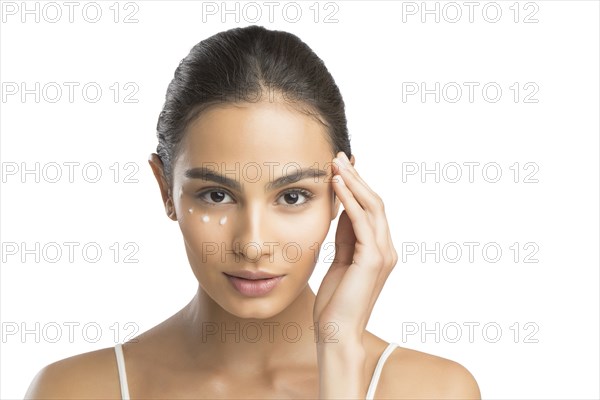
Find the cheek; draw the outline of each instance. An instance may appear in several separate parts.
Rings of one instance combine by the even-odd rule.
[[[214,263],[222,259],[218,249],[225,243],[229,248],[229,244],[231,237],[231,228],[234,221],[234,207],[214,207],[200,204],[198,200],[183,193],[176,203],[176,210],[179,224],[186,246],[190,261],[197,266],[203,263]]]
[[[323,201],[322,204],[314,204],[309,210],[293,215],[282,216],[276,221],[277,231],[276,240],[279,245],[279,250],[277,255],[285,262],[290,263],[302,263],[303,266],[308,266],[313,267],[316,262],[319,250],[330,228],[330,206]]]
[[[326,233],[330,223],[326,210],[316,208],[300,214],[291,216],[281,216],[276,222],[279,239],[285,240],[306,241],[310,240],[312,241],[317,240]]]

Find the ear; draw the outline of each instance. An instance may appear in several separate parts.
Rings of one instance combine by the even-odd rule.
[[[169,218],[176,221],[177,219],[170,186],[165,176],[164,171],[164,167],[162,162],[160,158],[156,153],[153,153],[149,156],[148,161],[155,177],[158,183],[166,213]]]
[[[341,203],[341,202],[338,197],[334,194],[334,198],[335,198],[332,208],[331,220],[335,219],[337,217]],[[355,164],[355,158],[353,154],[352,154],[350,158],[350,162],[353,167]]]

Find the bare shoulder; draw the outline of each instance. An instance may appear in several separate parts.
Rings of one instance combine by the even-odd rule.
[[[31,384],[25,396],[26,399],[95,399],[101,398],[108,399],[120,399],[120,390],[115,353],[113,348],[107,348],[81,354],[60,360],[48,365],[38,372]]]
[[[457,362],[430,354],[398,346],[391,354],[387,360],[382,371],[375,398],[383,398],[437,399],[480,399],[481,395],[478,384],[472,374],[463,366]]]

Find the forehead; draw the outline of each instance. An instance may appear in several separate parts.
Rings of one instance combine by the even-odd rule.
[[[257,103],[226,104],[214,106],[202,112],[197,119],[188,126],[181,146],[180,157],[182,163],[192,166],[205,162],[230,163],[256,162],[261,163],[282,163],[296,162],[303,166],[309,166],[319,162],[321,167],[332,160],[333,150],[328,139],[327,128],[314,117],[301,112],[286,104],[278,101],[265,101]]]

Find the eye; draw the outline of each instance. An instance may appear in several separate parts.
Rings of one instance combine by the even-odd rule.
[[[226,204],[231,203],[224,200],[228,197],[231,199],[231,196],[225,191],[221,189],[211,189],[213,190],[208,190],[200,193],[196,196],[204,202],[210,205]]]
[[[278,203],[286,207],[297,207],[306,205],[314,196],[314,194],[307,190],[303,189],[295,189],[284,192],[278,199]],[[229,204],[234,202],[232,197],[226,190],[213,188],[214,189],[206,190],[198,194],[195,196],[208,205],[215,206],[221,204]],[[230,201],[226,201],[228,197]]]
[[[279,197],[284,201],[283,205],[289,207],[305,206],[314,196],[314,194],[307,190],[303,189],[293,189],[284,193]]]

